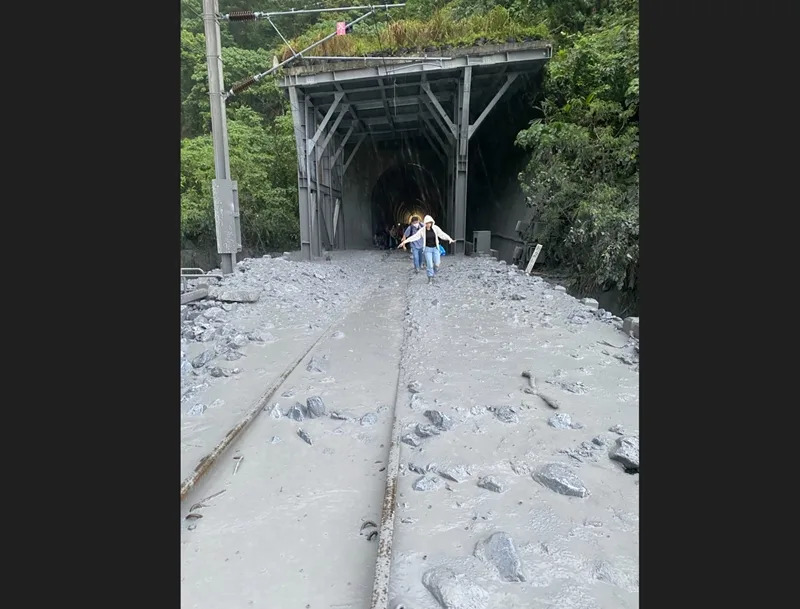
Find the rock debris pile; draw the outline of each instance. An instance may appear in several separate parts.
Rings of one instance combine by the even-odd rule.
[[[192,417],[203,413],[206,407],[198,402],[199,394],[212,384],[238,374],[247,366],[248,351],[252,348],[274,346],[272,352],[278,354],[280,337],[312,336],[322,331],[365,294],[374,275],[380,271],[375,264],[365,264],[364,256],[368,253],[358,252],[359,256],[342,255],[325,262],[292,261],[288,256],[246,259],[238,263],[234,273],[214,284],[213,280],[191,280],[209,281],[208,298],[181,305],[181,391],[184,412]],[[327,362],[315,360],[308,365],[322,372]]]

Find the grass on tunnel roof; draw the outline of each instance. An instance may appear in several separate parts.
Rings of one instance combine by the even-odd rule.
[[[505,8],[497,6],[485,14],[454,20],[450,9],[446,7],[434,13],[429,20],[405,19],[383,23],[368,23],[368,19],[356,25],[352,33],[342,36],[335,36],[324,43],[314,48],[310,54],[324,56],[397,56],[424,52],[429,53],[455,47],[461,47],[492,43],[518,42],[548,39],[549,31],[545,24],[524,24],[514,20]],[[341,14],[320,22],[303,34],[290,42],[292,47],[298,52],[335,31],[337,22],[345,19]],[[281,61],[288,59],[293,52],[284,44],[280,52]]]

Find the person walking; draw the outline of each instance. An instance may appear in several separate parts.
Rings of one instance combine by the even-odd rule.
[[[446,240],[453,244],[455,241],[435,224],[434,220],[430,215],[426,215],[423,221],[424,227],[411,236],[402,240],[398,248],[403,246],[407,243],[412,243],[418,240],[422,241],[424,245],[423,251],[426,263],[426,270],[429,284],[433,284],[433,279],[440,266],[439,238]]]
[[[418,273],[420,268],[423,264],[423,255],[424,243],[420,239],[412,243],[410,247],[414,270],[415,273]],[[422,228],[418,215],[411,218],[411,223],[404,232],[403,237],[406,238],[412,236]],[[404,245],[402,249],[406,249]]]

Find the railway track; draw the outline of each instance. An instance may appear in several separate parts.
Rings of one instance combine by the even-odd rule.
[[[387,284],[376,288],[357,310],[332,325],[267,386],[263,394],[181,483],[182,521],[182,606],[201,609],[252,605],[288,608],[388,609],[396,488],[400,452],[396,413],[405,336],[404,318],[407,308],[408,267],[406,258],[385,261],[392,266]],[[326,408],[325,416],[298,421],[286,416],[287,410],[313,396],[321,396]]]

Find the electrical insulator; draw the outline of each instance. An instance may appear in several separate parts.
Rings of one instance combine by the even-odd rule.
[[[253,76],[248,78],[233,85],[231,89],[231,94],[237,94],[249,87],[253,85],[257,80],[257,78]]]
[[[257,19],[256,13],[252,11],[235,11],[228,14],[229,21],[253,21]]]

